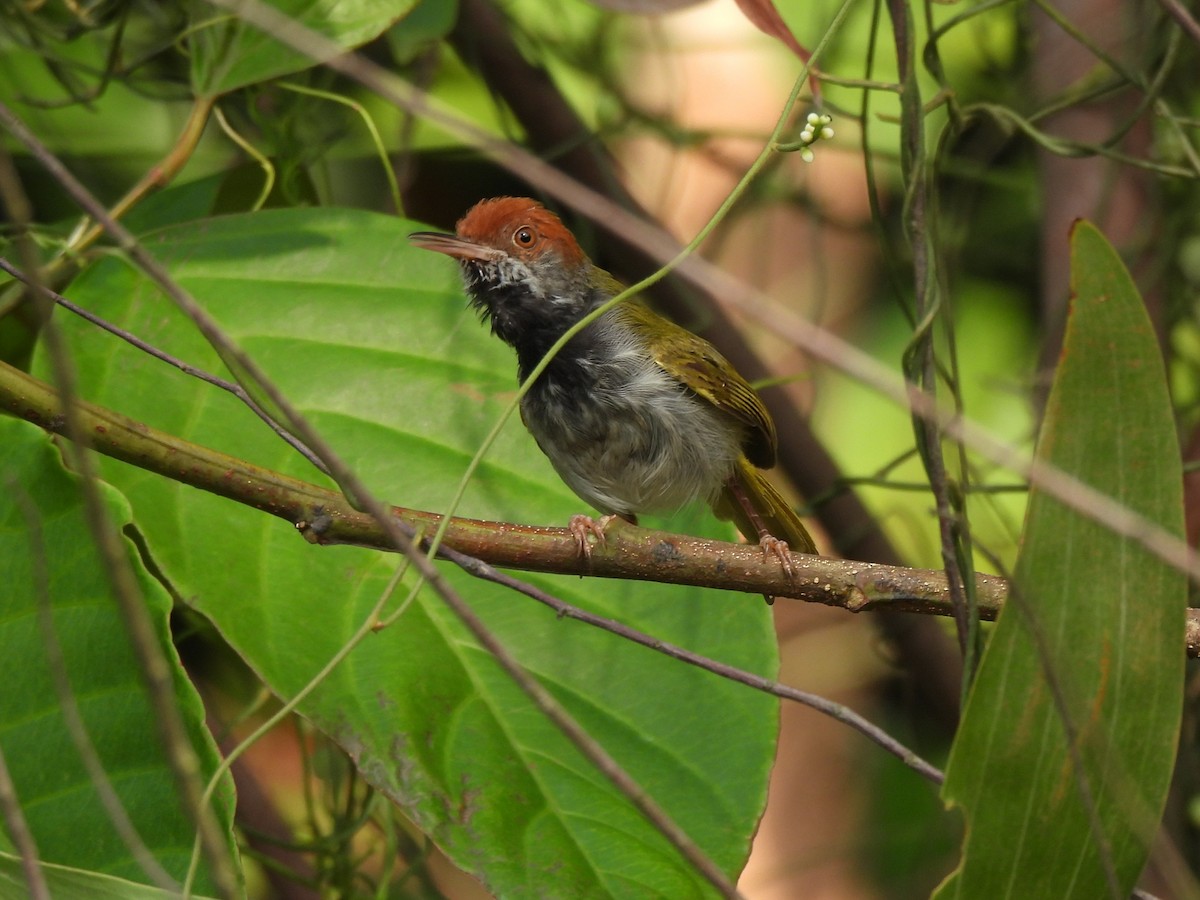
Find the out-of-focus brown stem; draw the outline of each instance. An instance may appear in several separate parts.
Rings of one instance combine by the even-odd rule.
[[[1043,402],[1060,351],[1069,294],[1068,234],[1074,220],[1083,216],[1094,222],[1118,250],[1156,252],[1155,229],[1160,218],[1147,211],[1152,194],[1149,173],[1101,156],[1066,157],[1039,148],[1038,163],[1042,203],[1040,307],[1043,331],[1040,367],[1046,375],[1041,381]],[[1064,0],[1053,7],[1099,49],[1139,71],[1144,67],[1138,59],[1152,52],[1136,7],[1116,0]],[[1035,50],[1032,62],[1033,91],[1036,98],[1048,102],[1057,98],[1067,86],[1083,81],[1098,63],[1097,55],[1036,6],[1031,13]],[[1109,93],[1100,99],[1069,105],[1039,121],[1042,128],[1057,137],[1078,145],[1101,144],[1122,128],[1141,98],[1131,84],[1127,90]],[[1139,157],[1150,156],[1151,116],[1147,116],[1130,128],[1118,147]],[[1162,300],[1157,291],[1142,292],[1161,341],[1164,337]],[[1136,278],[1138,267],[1136,258],[1130,268]]]
[[[109,211],[114,218],[120,218],[151,192],[170,183],[192,156],[206,125],[216,98],[196,98],[191,108],[185,125],[171,150],[142,177]],[[37,272],[29,271],[30,276],[36,275],[44,286],[53,288],[64,283],[73,275],[76,256],[92,245],[105,232],[101,224],[85,219],[75,231],[63,252]],[[51,307],[44,305],[33,306],[19,302],[23,295],[15,292],[13,301],[18,302],[17,313],[13,320],[32,335],[43,326],[43,317]],[[23,342],[32,345],[32,338]]]

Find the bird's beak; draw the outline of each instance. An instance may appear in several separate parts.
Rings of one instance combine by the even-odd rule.
[[[435,232],[417,232],[409,234],[409,241],[416,247],[441,253],[462,261],[490,262],[496,260],[504,255],[503,251],[467,240],[451,234]]]

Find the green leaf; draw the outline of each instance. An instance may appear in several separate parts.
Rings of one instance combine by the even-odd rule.
[[[193,0],[191,7],[192,26],[188,35],[192,64],[192,86],[200,96],[220,95],[236,89],[306,69],[325,60],[298,51],[255,26],[245,22],[224,6],[213,6],[200,0]],[[415,0],[343,0],[333,3],[314,0],[261,0],[263,5],[291,20],[299,28],[316,32],[335,44],[342,51],[352,49],[375,38],[400,19],[413,7]]]
[[[387,34],[388,43],[394,60],[401,65],[408,65],[422,52],[451,32],[459,13],[458,0],[417,0],[412,10],[397,27],[390,29]]]
[[[45,863],[41,863],[40,867],[48,889],[55,900],[170,900],[179,896],[177,892],[168,892],[152,887],[94,872]],[[30,896],[20,858],[0,852],[0,900],[23,900]],[[204,900],[206,898],[192,894],[193,900]]]
[[[268,211],[168,229],[148,240],[148,247],[258,361],[381,498],[410,507],[444,511],[470,457],[515,391],[515,360],[467,309],[452,262],[409,246],[405,235],[421,225],[389,217],[328,209]],[[691,896],[710,889],[619,794],[547,723],[434,596],[425,591],[394,625],[367,638],[300,708],[303,713],[350,752],[367,778],[393,799],[457,862],[502,896]],[[776,701],[550,613],[534,603],[446,567],[447,576],[506,645],[731,877],[743,866],[764,800],[779,719]],[[367,617],[399,557],[351,547],[310,547],[286,523],[116,462],[105,472],[131,498],[138,526],[180,593],[206,614],[274,691],[288,698],[309,682]],[[88,397],[170,432],[313,481],[321,477],[234,400],[83,326],[66,321]],[[770,616],[760,598],[669,586],[547,576],[528,577],[561,597],[695,650],[761,673],[773,673],[778,662]],[[580,509],[514,415],[468,490],[459,514],[503,520],[563,524]],[[150,285],[111,258],[93,267],[70,289],[70,296],[197,365],[218,367],[216,355]],[[706,513],[671,522],[685,532],[720,527]]]
[[[0,417],[0,571],[4,573],[4,590],[0,592],[0,645],[10,663],[0,701],[0,742],[24,815],[43,860],[149,882],[103,806],[68,727],[53,675],[50,640],[60,645],[64,671],[90,743],[137,833],[165,872],[182,882],[190,859],[195,830],[182,811],[127,632],[87,528],[76,479],[64,470],[57,450],[41,430],[18,420]],[[177,703],[201,761],[201,776],[209,779],[219,763],[216,748],[204,725],[204,710],[175,653],[167,623],[172,601],[162,586],[148,574],[130,543],[127,553],[173,673]],[[232,784],[226,780],[217,798],[217,812],[232,846]],[[103,485],[113,519],[122,525],[131,519],[128,504],[113,490]]]
[[[1012,594],[992,635],[953,749],[943,796],[964,809],[969,830],[960,868],[938,892],[936,898],[1127,898],[1144,865],[1164,807],[1180,725],[1187,579],[1138,545],[1043,494],[1034,485]],[[1038,455],[1176,534],[1183,535],[1181,463],[1158,343],[1137,291],[1116,253],[1093,226],[1080,222],[1071,237],[1073,302],[1064,346],[1038,446]]]

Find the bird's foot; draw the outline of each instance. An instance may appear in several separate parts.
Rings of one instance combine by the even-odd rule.
[[[792,561],[789,544],[785,541],[777,538],[765,532],[760,538],[760,545],[765,557],[772,556],[778,559],[785,574],[790,582],[794,582],[796,575]],[[774,596],[763,594],[769,606],[773,604]]]
[[[594,537],[597,543],[605,543],[605,530],[609,524],[616,516],[611,514],[603,516],[596,520],[587,515],[579,514],[571,517],[568,527],[576,542],[579,555],[590,562],[591,558],[591,543],[588,536]]]
[[[760,539],[760,545],[765,556],[773,556],[778,559],[789,580],[795,580],[795,570],[791,558],[790,548],[788,543],[769,534],[763,534]]]

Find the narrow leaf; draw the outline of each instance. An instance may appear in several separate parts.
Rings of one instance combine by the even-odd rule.
[[[1033,487],[1014,589],[991,638],[952,751],[944,797],[965,810],[968,832],[960,868],[937,893],[936,898],[1127,898],[1143,868],[1163,810],[1178,736],[1182,698],[1185,577],[1143,549],[1037,490]],[[1183,535],[1181,465],[1163,365],[1155,336],[1136,289],[1116,253],[1092,225],[1080,222],[1073,230],[1071,249],[1073,298],[1067,333],[1036,453],[1177,534]]]

